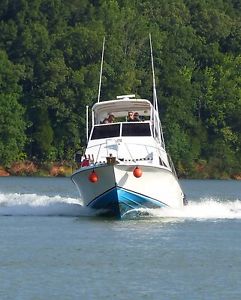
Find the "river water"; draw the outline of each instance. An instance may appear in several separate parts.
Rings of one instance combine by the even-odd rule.
[[[141,211],[139,215],[120,221],[111,220],[95,217],[92,211],[81,207],[75,187],[69,178],[38,178],[9,177],[0,179],[0,299],[29,299],[36,300],[55,299],[62,300],[75,299],[133,299],[212,299],[241,299],[241,287],[240,283],[241,263],[241,181],[198,180],[184,180],[180,182],[190,204],[182,210],[155,210]]]

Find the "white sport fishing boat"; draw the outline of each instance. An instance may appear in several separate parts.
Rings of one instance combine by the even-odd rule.
[[[173,166],[166,151],[158,109],[155,84],[155,80],[152,51],[151,38],[150,39],[153,78],[153,104],[149,101],[145,99],[139,99],[132,95],[128,95],[118,96],[116,100],[100,101],[100,92],[104,47],[104,42],[103,45],[101,69],[98,101],[92,108],[92,124],[87,146],[84,154],[80,162],[80,168],[74,172],[71,178],[77,187],[84,205],[92,208],[98,210],[97,213],[120,218],[135,210],[150,208],[160,208],[164,207],[181,208],[185,203],[184,195],[180,186]],[[87,133],[88,131],[88,117],[87,119]],[[135,119],[130,115],[135,115]]]

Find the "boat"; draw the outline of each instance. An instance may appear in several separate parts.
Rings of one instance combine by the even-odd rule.
[[[117,96],[114,100],[100,101],[100,93],[98,99],[91,109],[91,130],[88,136],[88,106],[87,110],[87,146],[79,162],[79,168],[72,174],[71,178],[78,190],[84,205],[96,210],[97,214],[122,219],[131,212],[150,209],[169,207],[178,209],[187,203],[180,185],[172,162],[166,150],[158,108],[156,93],[154,68],[152,51],[151,36],[150,38],[153,80],[153,102],[137,97],[133,94]],[[100,92],[104,47],[103,42],[101,71],[99,88]]]

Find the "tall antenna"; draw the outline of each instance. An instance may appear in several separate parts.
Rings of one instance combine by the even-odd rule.
[[[156,89],[155,74],[154,64],[153,53],[152,43],[151,34],[149,33],[150,48],[151,56],[152,73],[153,81],[153,97],[154,115],[154,133],[156,129],[159,131],[159,127],[157,122],[159,122],[160,127],[160,131],[161,139],[164,149],[165,149],[165,145],[163,133],[162,126],[159,117],[159,113],[157,97]]]
[[[150,48],[151,56],[152,71],[153,83],[153,103],[154,107],[157,111],[158,112],[157,98],[156,89],[155,74],[154,65],[153,52],[152,43],[151,34],[149,33]]]
[[[97,100],[98,104],[100,100],[101,89],[102,73],[103,65],[104,55],[105,41],[105,37],[103,38],[102,53],[101,63],[100,74],[99,82],[98,97],[98,102]]]

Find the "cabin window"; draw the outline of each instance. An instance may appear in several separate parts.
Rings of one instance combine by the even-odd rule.
[[[122,127],[122,136],[151,136],[150,126],[149,123],[145,123],[139,122],[137,123],[133,123],[123,124]]]
[[[115,124],[111,125],[107,124],[108,125],[95,126],[92,133],[91,140],[106,138],[119,137],[120,135],[120,124]]]

